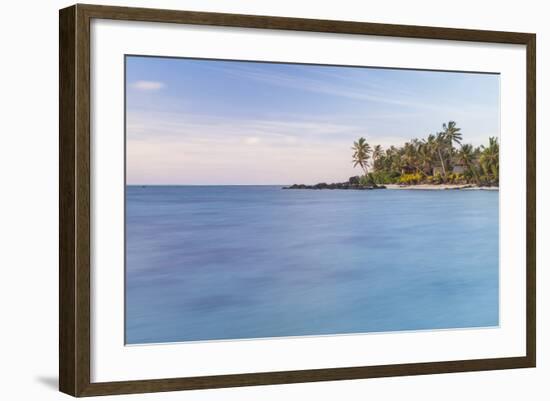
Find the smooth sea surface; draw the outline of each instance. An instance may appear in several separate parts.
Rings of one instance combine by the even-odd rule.
[[[127,186],[126,198],[126,344],[357,333],[414,330],[486,327],[499,325],[499,191],[465,190],[283,190],[279,186]]]

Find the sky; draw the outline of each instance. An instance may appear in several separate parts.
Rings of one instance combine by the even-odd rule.
[[[499,136],[499,75],[487,74],[332,66],[131,56],[126,56],[126,131],[127,185],[273,185],[298,183],[341,182],[362,172],[353,166],[351,160],[353,142],[363,135],[370,145],[399,146],[413,138],[422,138],[439,131],[444,122],[455,120],[463,135],[463,143],[486,144],[490,136]]]

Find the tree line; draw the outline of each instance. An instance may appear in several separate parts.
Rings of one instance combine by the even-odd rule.
[[[463,144],[461,130],[454,121],[442,124],[442,130],[423,139],[416,138],[407,142],[400,147],[392,146],[384,150],[381,145],[372,146],[362,137],[354,142],[352,160],[354,167],[360,167],[364,174],[360,179],[363,184],[387,184],[398,183],[409,184],[432,183],[439,184],[446,183],[488,185],[498,185],[499,177],[499,144],[496,137],[489,137],[488,144],[475,147],[470,144]]]

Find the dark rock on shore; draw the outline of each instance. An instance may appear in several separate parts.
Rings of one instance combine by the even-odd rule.
[[[359,177],[350,177],[349,182],[326,184],[328,183],[319,183],[314,185],[296,184],[290,185],[292,186],[283,187],[283,189],[310,189],[315,190],[328,189],[333,190],[337,189],[344,190],[363,190],[382,189],[386,188],[386,186],[373,184],[374,185],[361,185],[359,182]]]

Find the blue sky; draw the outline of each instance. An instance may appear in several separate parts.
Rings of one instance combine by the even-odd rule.
[[[487,137],[499,135],[499,75],[347,67],[128,56],[126,60],[127,120],[127,184],[191,184],[195,185],[238,184],[274,184],[340,182],[361,172],[352,167],[350,146],[358,137],[364,136],[371,145],[397,146],[415,137],[424,137],[441,129],[442,123],[453,119],[462,130],[464,142],[479,145],[487,142]]]

